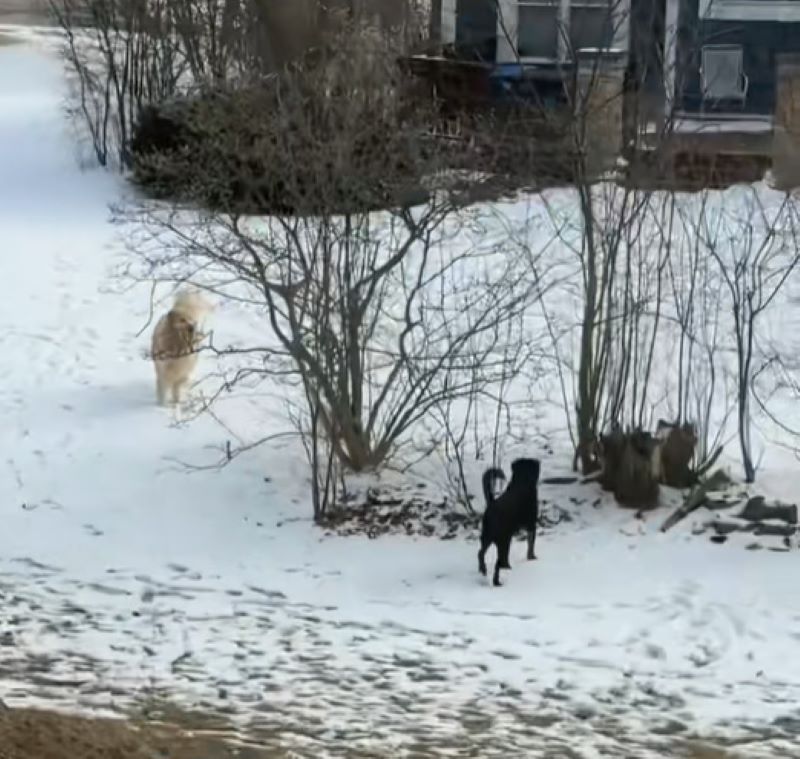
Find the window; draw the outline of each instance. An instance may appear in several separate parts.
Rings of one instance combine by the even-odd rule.
[[[613,44],[617,21],[614,12],[620,0],[570,0],[562,6],[561,0],[518,0],[518,31],[517,47],[520,58],[538,58],[555,59],[560,58],[559,51],[570,59],[579,49],[590,48],[609,49]]]
[[[472,60],[485,61],[494,61],[496,57],[498,24],[496,0],[456,0],[456,49],[462,57]]]
[[[558,58],[559,13],[560,3],[552,0],[518,0],[518,38],[517,43],[518,53],[521,58],[543,58],[554,59]]]
[[[569,35],[571,51],[576,52],[584,48],[609,49],[613,44],[616,20],[613,11],[616,4],[613,0],[572,0],[570,12],[570,22]]]

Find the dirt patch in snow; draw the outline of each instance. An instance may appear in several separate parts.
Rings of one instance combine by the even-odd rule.
[[[371,538],[389,534],[401,534],[452,539],[461,534],[470,534],[478,530],[480,522],[480,515],[471,514],[445,501],[435,501],[419,496],[406,497],[370,490],[364,499],[353,500],[339,505],[326,515],[321,527],[329,534],[346,535],[366,535]]]
[[[367,535],[370,539],[393,534],[428,537],[450,540],[462,536],[475,539],[480,528],[481,513],[470,514],[463,508],[446,501],[439,501],[415,495],[407,496],[370,490],[364,498],[354,498],[332,510],[321,523],[328,535]],[[544,531],[571,520],[569,512],[540,498],[539,528]]]
[[[0,712],[0,759],[199,759],[276,759],[284,754],[234,746],[222,740],[190,734],[173,727],[162,725],[138,725],[120,720],[88,718],[28,709],[10,709]]]

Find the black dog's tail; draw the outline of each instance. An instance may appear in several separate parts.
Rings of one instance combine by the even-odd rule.
[[[482,478],[483,491],[487,509],[495,503],[494,488],[495,481],[506,479],[504,472],[501,468],[492,467],[485,471]]]

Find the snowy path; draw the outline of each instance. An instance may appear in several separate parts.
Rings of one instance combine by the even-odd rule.
[[[61,85],[59,64],[33,45],[0,46],[0,451],[0,697],[13,704],[37,700],[70,706],[123,707],[130,701],[164,694],[182,703],[229,710],[239,719],[269,727],[303,756],[388,756],[403,748],[415,755],[502,756],[659,756],[675,734],[770,736],[746,755],[784,756],[800,736],[800,605],[797,600],[797,553],[747,552],[740,546],[712,547],[680,530],[666,537],[621,513],[591,513],[584,528],[565,530],[543,546],[536,566],[517,560],[504,590],[490,590],[475,573],[475,547],[458,541],[323,539],[306,521],[302,459],[293,448],[278,444],[221,472],[188,473],[170,461],[198,461],[226,436],[210,418],[180,427],[154,405],[150,366],[141,358],[147,294],[138,289],[122,295],[112,293],[113,234],[106,209],[119,190],[113,179],[96,172],[80,173],[60,125]],[[225,413],[241,421],[264,416],[248,399],[225,401]],[[217,328],[235,329],[236,313],[222,310]]]

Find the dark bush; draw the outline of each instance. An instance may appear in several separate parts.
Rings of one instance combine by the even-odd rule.
[[[187,96],[141,110],[131,145],[135,182],[154,198],[190,201],[217,210],[244,213],[304,213],[353,211],[419,203],[426,198],[420,183],[427,168],[423,133],[394,109],[384,112],[378,97],[374,109],[356,115],[357,128],[350,132],[343,120],[353,118],[346,104],[347,92],[337,104],[335,94],[303,93],[294,88],[288,106],[281,84],[267,84],[260,87]]]

